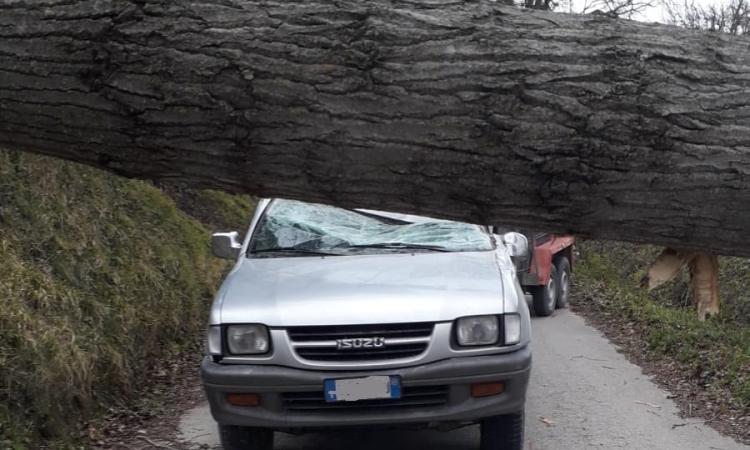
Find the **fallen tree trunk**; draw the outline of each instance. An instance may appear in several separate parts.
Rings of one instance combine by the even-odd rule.
[[[600,15],[580,16],[525,11],[493,3],[443,0],[295,1],[205,0],[197,3],[164,0],[6,0],[0,3],[0,146],[49,154],[101,167],[131,177],[180,180],[199,186],[345,205],[416,212],[476,222],[572,232],[587,236],[687,247],[725,254],[750,255],[750,246],[744,232],[750,222],[750,56],[748,39],[611,19]]]

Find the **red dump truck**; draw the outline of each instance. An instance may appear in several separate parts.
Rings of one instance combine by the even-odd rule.
[[[558,308],[567,308],[570,293],[571,275],[574,262],[574,249],[575,237],[568,235],[560,235],[548,233],[532,232],[522,232],[528,239],[530,249],[528,258],[515,261],[518,271],[518,278],[525,292],[533,297],[533,309],[537,316],[549,316]],[[497,232],[504,231],[498,227]]]

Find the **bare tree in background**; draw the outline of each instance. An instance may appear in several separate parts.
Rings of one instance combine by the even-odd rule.
[[[642,12],[651,7],[655,6],[659,0],[585,0],[583,7],[580,12],[583,14],[597,13],[597,12],[606,14],[610,16],[631,19],[637,14]]]
[[[583,6],[580,10],[574,10],[572,0],[523,0],[519,1],[513,0],[497,0],[501,3],[518,6],[526,9],[547,10],[557,10],[561,5],[563,12],[577,13],[584,14],[604,14],[616,18],[620,17],[631,19],[636,15],[657,4],[660,0],[585,0]]]
[[[559,4],[551,0],[524,0],[523,7],[530,9],[545,10],[552,10]]]
[[[721,32],[737,35],[750,34],[750,3],[746,0],[731,0],[727,5],[713,5],[705,7],[696,4],[694,0],[685,0],[681,2],[676,0],[666,0],[666,6],[668,23],[691,29]]]
[[[493,1],[511,6],[515,6],[523,8],[539,10],[554,10],[560,3],[556,1],[552,0],[491,0]]]

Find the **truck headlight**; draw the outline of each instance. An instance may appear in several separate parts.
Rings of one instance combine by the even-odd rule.
[[[492,345],[497,343],[499,339],[499,322],[497,316],[472,316],[458,319],[456,326],[456,335],[457,341],[460,346],[473,346]]]
[[[504,320],[504,345],[512,345],[520,343],[521,333],[521,319],[520,315],[516,314],[507,314],[503,316]]]
[[[258,324],[252,324],[250,325],[232,325],[227,327],[227,344],[229,352],[236,355],[251,354],[262,354],[268,352],[270,345],[269,335],[266,326]]]

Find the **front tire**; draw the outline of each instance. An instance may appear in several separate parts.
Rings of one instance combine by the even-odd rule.
[[[245,427],[219,424],[219,431],[221,442],[224,450],[272,450],[274,445],[274,434],[273,430],[265,428]]]
[[[554,264],[550,267],[550,276],[547,285],[543,286],[538,286],[534,288],[532,293],[533,297],[533,305],[535,313],[538,316],[546,317],[552,315],[555,309],[557,302],[557,285],[558,277],[557,270]]]
[[[481,450],[522,450],[524,442],[524,411],[517,413],[486,418],[481,423]]]

